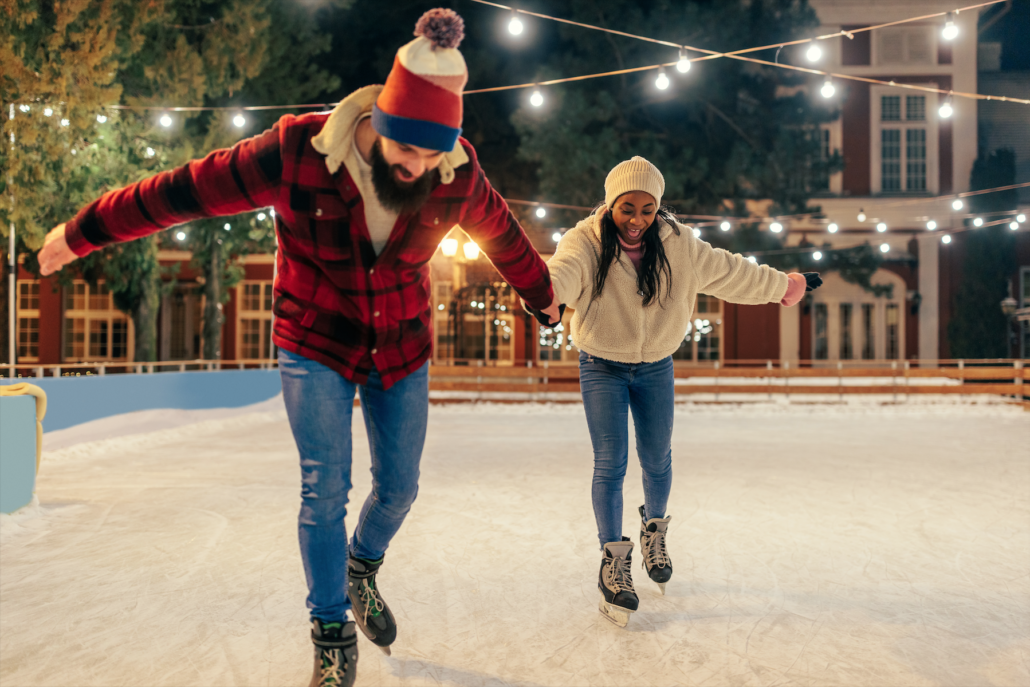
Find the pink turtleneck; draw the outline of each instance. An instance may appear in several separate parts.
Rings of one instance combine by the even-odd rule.
[[[641,262],[643,255],[643,243],[642,241],[634,245],[630,245],[623,241],[621,235],[617,235],[618,240],[622,250],[629,258],[633,264],[635,269],[639,271]]]

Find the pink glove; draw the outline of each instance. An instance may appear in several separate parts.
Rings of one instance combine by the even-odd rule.
[[[791,273],[787,275],[788,279],[788,286],[785,295],[779,303],[783,306],[790,307],[796,305],[802,298],[806,292],[807,282],[805,277],[799,273]]]

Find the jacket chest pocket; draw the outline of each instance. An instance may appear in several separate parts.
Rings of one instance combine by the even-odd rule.
[[[339,194],[334,190],[310,189],[294,186],[290,194],[290,208],[294,216],[294,230],[300,239],[310,243],[312,255],[320,260],[332,262],[350,260],[353,255],[353,239],[351,229],[351,209]]]
[[[406,230],[404,240],[397,257],[399,262],[410,268],[419,268],[425,264],[431,259],[440,243],[456,224],[445,211],[447,207],[435,207],[436,203],[427,203],[428,207],[424,206],[416,217],[412,219]]]

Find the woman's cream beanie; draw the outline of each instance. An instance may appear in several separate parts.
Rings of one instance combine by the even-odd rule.
[[[605,206],[609,211],[619,196],[632,191],[643,191],[654,197],[657,208],[661,207],[661,201],[665,186],[664,178],[658,168],[642,157],[636,156],[630,160],[619,163],[609,173],[605,182]]]

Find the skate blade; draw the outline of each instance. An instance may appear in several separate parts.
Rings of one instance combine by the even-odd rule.
[[[383,646],[375,645],[387,656],[391,656],[391,650],[390,646]]]
[[[602,599],[599,604],[599,609],[603,616],[610,621],[620,627],[626,627],[629,620],[631,611],[625,610],[607,603]]]
[[[663,597],[666,593],[666,587],[667,583],[655,583],[659,588]]]

